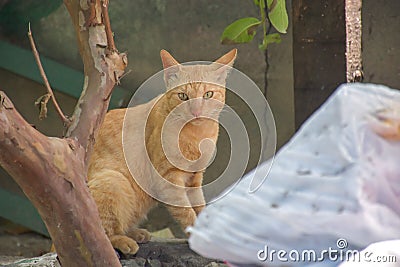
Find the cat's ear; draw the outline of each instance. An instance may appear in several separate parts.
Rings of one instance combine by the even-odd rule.
[[[164,72],[164,79],[167,86],[167,88],[171,81],[177,79],[177,74],[180,70],[181,65],[179,63],[175,58],[173,58],[171,54],[165,50],[161,50],[160,52],[160,56],[162,61]]]
[[[236,58],[237,54],[237,49],[233,49],[215,61],[215,63],[217,63],[229,66],[230,67],[232,67]]]
[[[217,79],[217,82],[224,83],[230,70],[231,70],[237,55],[237,49],[233,49],[215,61],[214,64],[216,69],[214,71],[215,74]]]

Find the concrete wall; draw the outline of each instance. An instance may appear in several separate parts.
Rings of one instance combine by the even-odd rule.
[[[362,44],[363,54],[362,52],[364,75],[364,82],[379,83],[395,88],[400,89],[400,55],[399,51],[400,45],[400,36],[399,32],[400,18],[400,1],[394,0],[370,1],[363,1],[362,18],[363,27]]]

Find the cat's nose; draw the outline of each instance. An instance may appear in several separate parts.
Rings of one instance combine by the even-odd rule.
[[[202,98],[194,98],[196,99],[192,99],[190,103],[190,111],[192,115],[196,118],[199,118],[197,117],[201,116],[203,103]]]
[[[197,118],[200,117],[201,113],[201,111],[199,110],[191,110],[192,115]]]

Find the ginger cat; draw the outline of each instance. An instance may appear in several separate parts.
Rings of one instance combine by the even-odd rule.
[[[150,235],[146,230],[137,228],[138,224],[145,218],[150,209],[162,200],[171,214],[184,229],[193,224],[198,213],[203,209],[205,202],[201,188],[204,169],[213,155],[215,147],[204,149],[201,140],[210,140],[216,144],[219,128],[218,117],[225,101],[225,80],[238,52],[235,48],[210,65],[181,65],[164,49],[160,53],[164,69],[164,79],[167,91],[154,99],[147,103],[126,109],[119,109],[108,112],[96,139],[93,154],[90,160],[88,174],[88,186],[97,204],[103,226],[113,246],[125,254],[135,254],[139,248],[138,243],[148,242]],[[179,164],[186,164],[186,167],[177,167],[171,161]],[[169,117],[172,124],[169,128],[165,125]],[[197,189],[191,193],[183,187]],[[122,130],[125,126],[124,138],[125,146],[123,143]],[[183,124],[180,130],[174,123]],[[170,146],[164,154],[165,145]],[[178,188],[171,188],[171,184],[176,185]],[[157,174],[163,179],[157,180]],[[197,162],[201,157],[203,162]],[[150,161],[146,161],[147,155]]]

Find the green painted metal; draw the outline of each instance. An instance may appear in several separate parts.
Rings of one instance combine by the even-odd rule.
[[[1,217],[5,218],[18,224],[33,230],[44,235],[49,236],[48,232],[46,228],[37,211],[28,199],[17,194],[9,192],[1,188],[0,189],[0,212]]]
[[[2,41],[0,41],[0,67],[9,71],[30,79],[39,83],[44,84],[33,55],[31,51],[18,47]],[[42,64],[52,88],[68,95],[79,98],[83,87],[84,76],[81,72],[77,71],[48,58],[41,56]],[[110,103],[110,108],[120,107],[128,95],[128,91],[120,87],[116,86],[114,89]]]

